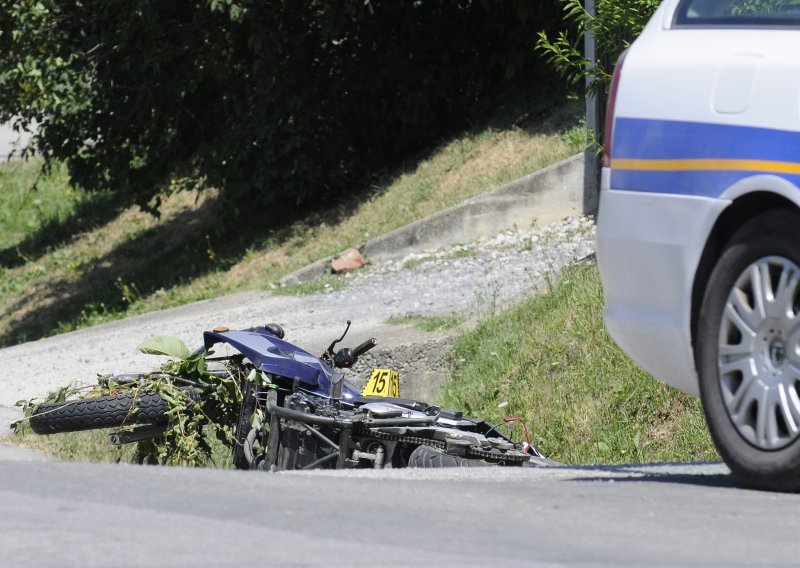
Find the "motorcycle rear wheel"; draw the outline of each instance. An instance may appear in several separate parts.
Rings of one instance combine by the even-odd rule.
[[[38,434],[51,434],[96,429],[120,427],[124,425],[145,424],[161,424],[167,422],[168,403],[157,393],[126,393],[116,395],[99,397],[61,403],[43,403],[38,406],[29,420],[32,430]]]
[[[435,468],[458,467],[484,467],[494,465],[481,460],[465,458],[449,454],[428,446],[420,445],[412,451],[408,459],[408,468]]]

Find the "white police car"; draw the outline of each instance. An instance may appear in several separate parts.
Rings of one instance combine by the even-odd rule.
[[[609,102],[598,226],[598,259],[605,292],[607,329],[623,350],[654,376],[702,400],[711,434],[724,460],[736,474],[752,485],[785,490],[800,490],[800,55],[800,0],[666,0],[641,35],[617,63]]]

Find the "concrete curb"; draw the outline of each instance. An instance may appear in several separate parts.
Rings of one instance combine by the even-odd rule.
[[[458,205],[432,215],[369,241],[360,250],[370,262],[378,262],[402,257],[408,254],[476,240],[516,227],[528,227],[534,222],[544,225],[560,220],[567,216],[584,214],[583,178],[584,174],[584,154],[581,153],[486,193],[474,197]],[[315,262],[280,279],[281,284],[295,284],[319,279],[329,272],[332,258],[326,258]]]

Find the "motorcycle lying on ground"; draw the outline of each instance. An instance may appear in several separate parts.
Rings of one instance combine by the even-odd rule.
[[[187,351],[155,373],[101,376],[99,389],[84,398],[32,405],[27,417],[34,433],[46,434],[103,428],[115,428],[108,441],[115,445],[161,439],[168,434],[183,435],[214,426],[230,445],[235,468],[267,471],[357,468],[445,467],[553,465],[531,445],[525,424],[525,442],[515,442],[500,433],[496,425],[419,401],[400,398],[398,373],[388,369],[375,369],[361,392],[340,372],[353,366],[361,356],[378,344],[374,337],[353,348],[334,349],[346,337],[350,321],[343,335],[332,342],[320,358],[284,340],[284,330],[275,323],[243,330],[220,328],[204,332],[204,346],[192,353]],[[144,352],[168,354],[170,350],[143,347]],[[515,424],[521,419],[507,417],[503,422]],[[228,354],[214,356],[220,348]]]

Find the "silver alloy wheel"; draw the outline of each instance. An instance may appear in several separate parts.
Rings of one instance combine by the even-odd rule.
[[[720,389],[729,417],[741,436],[751,444],[762,450],[778,450],[793,442],[800,434],[800,305],[800,266],[783,257],[771,256],[762,258],[748,266],[739,276],[726,301],[720,324],[717,361]]]

